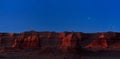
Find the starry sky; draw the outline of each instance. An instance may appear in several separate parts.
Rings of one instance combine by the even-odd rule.
[[[32,30],[41,31],[55,31],[57,32],[70,31],[89,32],[98,32],[111,31],[120,32],[120,1],[118,0],[0,0],[0,32],[20,32]]]

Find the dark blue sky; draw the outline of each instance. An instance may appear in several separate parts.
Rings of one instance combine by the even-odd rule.
[[[0,32],[20,32],[29,30],[44,31],[72,31],[89,32],[93,32],[110,31],[119,31],[120,33],[120,1],[118,0],[0,0]]]

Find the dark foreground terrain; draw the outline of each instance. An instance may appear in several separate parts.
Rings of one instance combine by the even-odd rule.
[[[23,50],[19,49],[15,49],[7,48],[3,48],[5,49],[1,49],[0,54],[0,59],[120,59],[120,51],[99,51],[95,52],[91,51],[85,51],[81,53],[77,54],[79,53],[75,53],[71,52],[73,53],[65,52],[66,53],[56,50],[58,51],[54,50],[56,51],[51,51],[48,49],[46,49],[42,51],[38,48],[36,49],[21,49]]]
[[[58,51],[54,50],[56,51],[52,51],[48,49],[46,49],[41,51],[39,48],[35,49],[13,49],[9,48],[5,48],[1,50],[0,55],[0,59],[84,59],[81,55],[73,53],[64,53],[60,51],[56,50]]]

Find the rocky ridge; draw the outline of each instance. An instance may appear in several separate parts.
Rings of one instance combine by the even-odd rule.
[[[55,47],[64,51],[66,51],[70,49],[77,50],[79,50],[79,48],[92,49],[109,49],[120,48],[119,43],[120,45],[119,41],[120,43],[120,33],[114,32],[106,32],[90,33],[74,32],[42,32],[30,31],[26,31],[28,32],[16,33],[0,33],[0,48],[6,47],[9,48],[38,48],[51,47]]]

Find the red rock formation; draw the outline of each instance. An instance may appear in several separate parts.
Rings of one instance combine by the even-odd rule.
[[[81,42],[82,40],[83,35],[82,37],[83,34],[81,33],[76,33],[77,39],[79,39]]]
[[[61,32],[63,33],[59,33],[59,38],[62,39],[66,37],[67,33],[65,32]]]
[[[34,47],[34,48],[36,47],[40,47],[40,38],[39,40],[38,36],[34,35],[32,36],[28,36],[30,37],[26,38],[26,42],[23,43],[27,43],[26,47]]]
[[[108,43],[110,43],[107,41],[111,40],[111,37],[115,35],[111,35],[108,33],[101,33],[98,38],[94,40],[89,44],[85,47],[90,48],[107,48],[108,47]]]
[[[20,43],[16,38],[12,46],[12,48],[20,48]]]
[[[21,48],[23,46],[23,42],[25,38],[25,33],[21,33],[21,34],[17,36],[13,42],[12,47],[13,48]]]
[[[111,49],[114,45],[113,44],[117,45],[116,46],[120,43],[117,44],[114,44],[118,41],[120,42],[120,33],[116,33],[118,34],[111,32],[105,32],[101,34],[102,33],[93,33],[95,34],[91,33],[93,34],[89,33],[90,34],[86,33],[76,32],[62,32],[58,33],[54,32],[43,32],[27,31],[29,32],[18,33],[20,34],[12,33],[0,33],[0,48],[3,47],[21,48],[35,48],[46,47],[46,46],[50,47],[54,47],[61,48],[63,50],[68,50],[70,47],[70,49],[74,49],[78,48],[82,46],[83,47],[90,48],[88,47],[93,48],[106,48],[111,46]]]
[[[89,44],[85,47],[88,48],[103,48],[102,44],[104,43],[102,42],[105,36],[102,34],[98,37],[100,38],[95,39]]]
[[[18,47],[31,48],[35,48],[40,47],[40,41],[39,36],[32,34],[29,36],[25,37],[25,35],[23,34],[19,36],[18,36],[17,40],[16,38],[12,47],[17,47],[18,49]]]
[[[62,39],[62,42],[60,48],[64,51],[68,51],[68,49],[75,49],[80,47],[79,42],[79,40],[76,35],[73,34],[75,33],[71,33],[69,34],[65,37]]]

